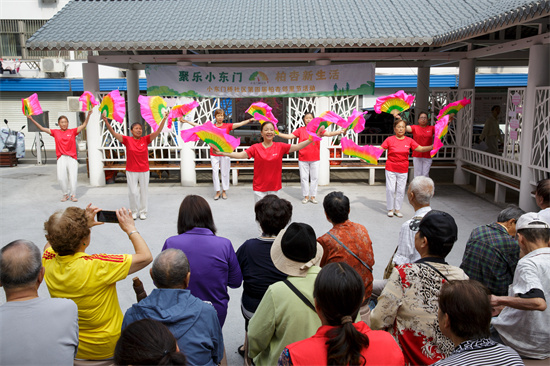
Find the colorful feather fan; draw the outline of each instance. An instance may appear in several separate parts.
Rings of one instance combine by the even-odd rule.
[[[236,138],[223,132],[224,131],[216,127],[209,121],[201,125],[197,126],[193,128],[181,131],[182,140],[185,142],[201,140],[208,144],[214,145],[222,152],[233,152],[240,144],[240,138]]]
[[[272,108],[265,103],[261,102],[256,102],[251,105],[245,112],[250,114],[257,120],[262,124],[265,122],[272,122],[275,128],[275,133],[279,135],[279,131],[277,127],[278,120],[272,113]]]
[[[22,111],[26,116],[37,115],[42,114],[43,113],[42,109],[38,100],[38,97],[36,93],[32,94],[28,98],[22,99]]]
[[[163,98],[156,96],[148,97],[139,95],[138,100],[139,105],[140,103],[141,114],[145,120],[151,127],[153,131],[157,130],[164,116],[170,112],[170,110],[167,105]],[[169,125],[168,128],[172,128]]]
[[[452,114],[456,115],[459,111],[467,105],[471,103],[471,99],[464,98],[464,99],[451,103],[447,105],[442,109],[440,111],[437,117],[437,119],[441,119],[444,115],[448,115]]]
[[[178,118],[180,117],[184,117],[185,116],[195,108],[199,106],[199,103],[196,101],[192,101],[192,102],[181,105],[177,105],[172,108],[168,117],[168,128],[170,129],[172,126],[172,122]],[[176,134],[178,134],[178,125],[177,123],[175,124]]]
[[[371,145],[360,146],[356,144],[350,139],[343,137],[341,140],[342,152],[347,155],[359,158],[371,164],[378,165],[378,159],[383,153],[385,150]]]
[[[431,157],[434,157],[439,150],[443,145],[442,141],[444,136],[448,133],[448,126],[450,119],[450,115],[446,113],[441,119],[437,121],[434,127],[434,141],[433,148],[430,152]]]
[[[82,107],[81,111],[85,111],[84,112],[92,110],[95,106],[99,104],[92,93],[88,91],[84,91],[84,93],[80,96],[79,101],[82,102]]]
[[[390,113],[395,115],[403,112],[410,108],[415,98],[415,97],[411,95],[407,95],[402,89],[394,94],[387,96],[377,98],[374,108],[375,112],[379,114],[382,112]]]
[[[113,90],[107,95],[103,98],[101,103],[99,107],[101,114],[110,119],[115,120],[122,124],[126,111],[125,106],[125,102],[124,98],[120,95],[119,90]]]
[[[348,124],[347,121],[334,112],[326,111],[322,113],[321,112],[320,116],[313,119],[309,122],[306,128],[309,132],[317,133],[317,132],[322,126],[326,130],[330,125],[334,123],[341,127],[345,128]]]
[[[347,126],[344,128],[347,130],[352,129],[355,133],[359,133],[363,131],[365,127],[365,121],[364,114],[368,113],[366,112],[361,112],[357,110],[354,110],[352,114],[348,117],[347,122],[346,120]]]

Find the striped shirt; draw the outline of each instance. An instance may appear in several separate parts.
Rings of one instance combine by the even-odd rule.
[[[495,342],[487,338],[483,339],[469,340],[462,343],[446,358],[439,361],[433,364],[439,366],[453,366],[457,365],[466,366],[509,366],[524,365],[523,361],[517,353],[511,348]]]

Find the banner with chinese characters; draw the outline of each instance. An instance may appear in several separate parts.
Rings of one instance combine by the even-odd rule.
[[[145,70],[147,79],[147,95],[152,96],[218,97],[234,98],[243,97],[274,97],[336,96],[347,95],[374,95],[375,63],[356,64],[292,67],[257,67],[253,68],[235,67],[207,67],[148,65]]]

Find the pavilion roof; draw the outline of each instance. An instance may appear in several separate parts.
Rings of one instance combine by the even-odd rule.
[[[328,48],[440,47],[550,15],[550,1],[516,0],[257,0],[72,0],[28,40],[26,46],[30,49],[117,51],[125,50],[144,51],[208,50]]]

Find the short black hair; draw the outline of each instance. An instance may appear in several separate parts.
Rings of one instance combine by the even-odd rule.
[[[165,325],[158,321],[146,318],[132,323],[122,330],[120,337],[116,344],[114,352],[114,361],[116,365],[187,365],[187,360],[185,356],[182,352],[177,350],[177,342],[174,336]]]
[[[196,195],[189,195],[185,197],[180,206],[178,218],[178,225],[177,223],[178,234],[184,233],[196,227],[210,229],[215,235],[216,231],[216,228],[214,224],[212,213],[209,204],[203,197]]]
[[[451,331],[457,336],[467,340],[485,338],[489,337],[489,332],[491,317],[490,290],[478,281],[472,280],[453,280],[447,281],[441,286],[439,297],[439,308],[443,314],[447,314],[449,318]]]
[[[255,217],[259,224],[264,234],[268,236],[276,236],[290,221],[293,209],[292,205],[288,200],[282,199],[275,195],[269,194],[264,197],[256,203],[254,208],[255,212]]]
[[[349,217],[350,207],[350,203],[348,197],[343,194],[343,192],[338,191],[334,191],[325,196],[323,203],[323,207],[327,216],[333,224],[337,224],[345,222]]]

